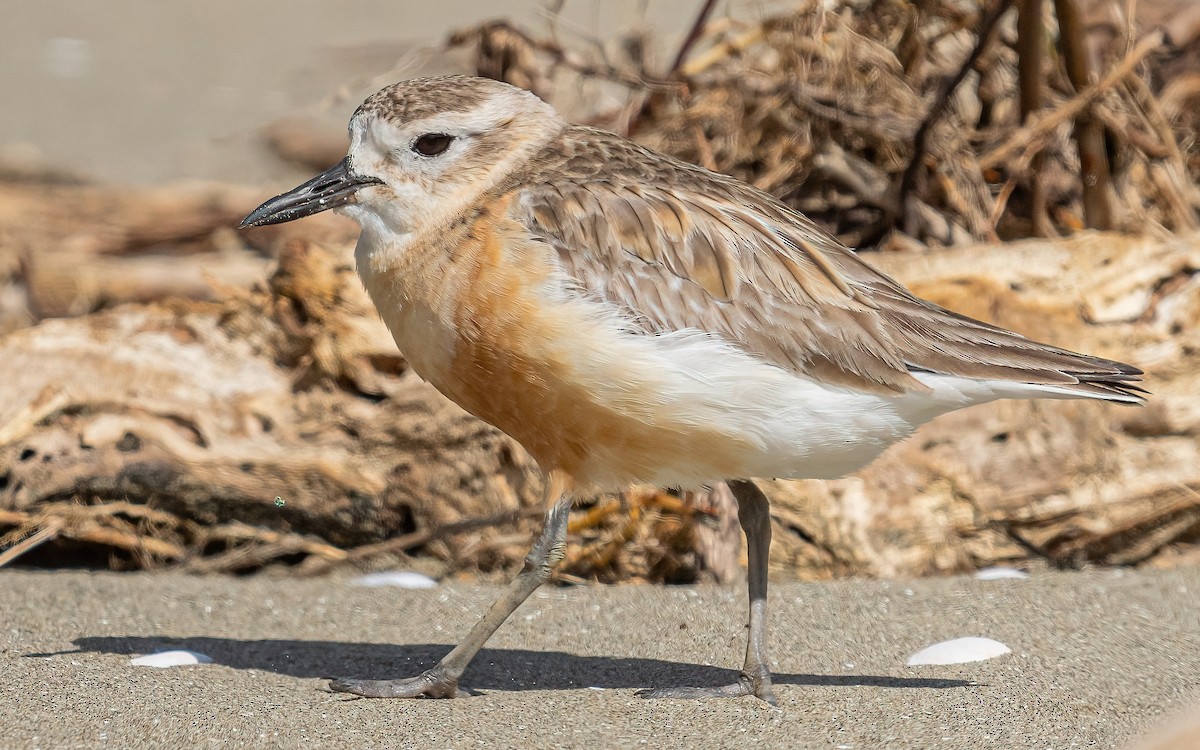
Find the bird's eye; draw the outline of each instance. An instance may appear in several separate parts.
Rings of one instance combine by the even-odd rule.
[[[413,143],[411,147],[413,151],[423,156],[430,157],[440,155],[446,151],[454,139],[454,136],[445,134],[434,133],[420,136]]]

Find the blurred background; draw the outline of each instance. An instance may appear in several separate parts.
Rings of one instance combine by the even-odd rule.
[[[568,37],[600,44],[634,28],[674,43],[685,31],[683,19],[697,10],[690,0],[591,0],[553,4],[535,0],[500,3],[458,0],[429,4],[380,0],[232,2],[228,0],[186,0],[168,5],[129,0],[102,4],[56,0],[35,5],[11,4],[8,14],[17,21],[0,30],[0,61],[9,72],[0,81],[0,95],[9,110],[0,125],[0,140],[6,160],[45,160],[95,179],[124,184],[143,184],[181,178],[216,178],[256,183],[284,176],[259,146],[261,126],[299,112],[323,117],[343,128],[362,90],[423,72],[461,71],[463,61],[441,52],[448,34],[484,19],[502,17],[531,30],[545,31],[550,17]],[[749,19],[789,5],[785,2],[736,2],[724,10]]]
[[[449,404],[412,373],[363,294],[351,264],[356,225],[333,215],[239,233],[233,227],[252,207],[342,158],[347,118],[363,98],[387,83],[421,74],[466,73],[496,77],[533,90],[568,115],[752,183],[806,213],[927,299],[1049,342],[1133,363],[1145,369],[1152,402],[1142,410],[1081,403],[1000,403],[945,416],[855,476],[833,482],[769,482],[775,532],[773,575],[796,578],[927,576],[989,567],[1170,566],[1200,562],[1200,190],[1200,6],[1185,0],[807,0],[799,3],[690,0],[400,3],[381,0],[151,3],[143,2],[8,4],[0,49],[0,333],[0,565],[308,575],[402,566],[441,576],[504,578],[518,568],[541,517],[537,470],[518,445]],[[736,578],[742,566],[735,510],[726,490],[695,494],[639,487],[617,496],[586,499],[573,516],[563,580],[686,582]]]

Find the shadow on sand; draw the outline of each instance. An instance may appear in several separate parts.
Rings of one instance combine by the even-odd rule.
[[[413,676],[428,668],[451,649],[450,645],[428,644],[404,645],[292,640],[244,640],[208,637],[124,637],[83,637],[73,640],[80,652],[138,654],[173,649],[187,649],[207,654],[218,664],[238,669],[253,669],[304,678],[326,678],[341,677],[374,679]],[[562,652],[484,648],[463,677],[463,687],[469,690],[563,690],[593,686],[612,689],[675,686],[713,686],[732,682],[738,673],[732,669],[643,658],[581,656]],[[828,675],[775,673],[773,683],[821,687],[863,686],[898,689],[938,689],[971,687],[979,684],[965,680],[864,675]],[[28,656],[49,656],[53,654],[32,654]]]

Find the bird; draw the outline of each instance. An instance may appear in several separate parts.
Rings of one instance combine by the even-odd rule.
[[[736,179],[650,150],[612,132],[571,123],[539,96],[500,81],[470,76],[442,76],[399,81],[368,97],[350,117],[348,153],[337,165],[250,212],[241,228],[285,222],[333,209],[359,222],[355,265],[370,298],[413,370],[465,410],[509,435],[533,457],[545,477],[546,520],[519,573],[460,643],[432,667],[410,678],[333,680],[331,690],[367,697],[455,697],[465,668],[497,628],[549,575],[563,556],[568,512],[575,498],[638,484],[685,489],[730,485],[747,541],[748,635],[744,665],[734,683],[715,687],[666,686],[640,691],[648,698],[756,697],[776,704],[768,658],[767,566],[771,531],[768,499],[754,479],[840,477],[855,471],[938,415],[998,399],[1081,398],[1135,405],[1145,402],[1138,367],[1043,344],[919,299],[812,221],[776,198]]]

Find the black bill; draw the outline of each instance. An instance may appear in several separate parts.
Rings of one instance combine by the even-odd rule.
[[[270,199],[251,212],[238,226],[242,229],[286,222],[312,215],[347,203],[358,189],[373,184],[383,184],[380,179],[351,175],[348,157],[334,166],[292,190]]]

